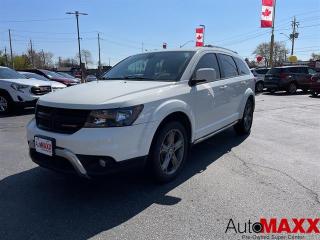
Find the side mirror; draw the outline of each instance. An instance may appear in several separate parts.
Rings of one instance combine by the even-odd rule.
[[[197,70],[194,78],[189,81],[189,85],[192,86],[202,83],[207,82],[215,81],[217,78],[216,70],[213,68],[202,68]]]

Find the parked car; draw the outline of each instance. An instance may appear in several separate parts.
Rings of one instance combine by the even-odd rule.
[[[53,93],[42,98],[38,101],[35,117],[27,126],[27,136],[32,160],[40,166],[63,172],[76,172],[81,176],[90,177],[96,174],[105,174],[128,166],[148,164],[153,176],[160,182],[167,182],[174,178],[182,169],[190,147],[232,126],[238,134],[250,134],[255,103],[254,78],[246,63],[233,51],[216,47],[204,47],[187,50],[175,50],[143,53],[129,57],[119,63],[106,73],[103,80],[82,84]]]
[[[67,86],[72,86],[78,84],[78,81],[77,81],[73,79],[64,77],[59,74],[52,71],[40,69],[27,69],[23,71],[26,72],[32,72],[43,76],[52,81],[54,81],[62,83],[66,85]]]
[[[314,74],[311,78],[311,87],[310,85],[311,94],[314,96],[318,96],[316,95],[320,94],[320,73],[318,73]]]
[[[275,67],[270,69],[265,76],[264,85],[267,89],[267,91],[272,92],[283,90],[287,91],[290,94],[294,94],[298,89],[302,89],[305,93],[310,89],[311,83],[311,78],[316,72],[315,70],[307,66],[284,66],[282,67]]]
[[[39,97],[47,93],[51,92],[51,85],[48,81],[44,81],[32,79],[26,79],[25,77],[14,70],[9,68],[0,66],[0,112],[1,114],[10,112],[14,107],[21,107],[34,106]]]
[[[64,77],[68,78],[73,79],[79,83],[81,82],[81,79],[79,78],[77,78],[68,73],[59,71],[57,73],[63,76]]]
[[[25,78],[30,79],[36,79],[44,81],[48,81],[50,84],[52,88],[52,91],[54,91],[62,89],[66,87],[66,85],[62,83],[54,81],[51,81],[45,77],[35,73],[30,72],[26,72],[20,71],[18,72],[23,75]]]
[[[271,69],[269,68],[254,68],[252,69],[251,70],[252,74],[256,77],[256,81],[255,90],[257,92],[262,92],[264,88],[264,80],[265,74]]]
[[[97,81],[97,77],[94,75],[88,75],[86,78],[86,82]]]

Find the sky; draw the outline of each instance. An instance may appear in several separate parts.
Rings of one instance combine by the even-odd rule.
[[[169,49],[174,49],[187,42],[195,39],[195,28],[201,24],[206,25],[205,43],[228,48],[236,51],[244,58],[254,59],[255,57],[252,53],[259,43],[270,41],[271,29],[260,29],[261,0],[225,0],[221,1],[213,0],[108,0],[17,0],[0,0],[0,50],[9,49],[8,34],[8,29],[12,29],[13,53],[20,54],[27,51],[30,39],[32,39],[34,49],[53,52],[55,59],[62,57],[74,57],[78,51],[75,16],[71,15],[66,15],[65,12],[78,10],[89,15],[80,17],[81,48],[90,50],[95,65],[98,60],[98,54],[97,31],[101,36],[101,53],[102,63],[112,65],[124,58],[133,54],[162,48],[162,43],[166,42]],[[293,16],[297,16],[299,37],[296,41],[295,47],[298,58],[304,60],[308,60],[312,52],[320,52],[320,0],[277,0],[276,7],[275,34],[275,40],[284,42],[289,50],[292,42],[283,34],[289,35],[292,30],[291,23]],[[184,48],[195,46],[195,42],[189,42]]]

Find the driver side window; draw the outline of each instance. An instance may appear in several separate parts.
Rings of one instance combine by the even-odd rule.
[[[194,76],[198,69],[205,68],[213,68],[217,71],[216,72],[217,79],[220,79],[220,72],[218,62],[215,54],[213,53],[208,53],[204,55],[203,55],[197,64],[195,69],[194,72]]]

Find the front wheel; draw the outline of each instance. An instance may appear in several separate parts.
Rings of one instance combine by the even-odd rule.
[[[311,94],[313,97],[317,97],[318,93],[316,91],[312,91]]]
[[[256,88],[255,86],[256,92],[262,92],[264,87],[264,85],[262,81],[260,81],[256,83]]]
[[[297,89],[297,85],[293,82],[291,84],[290,82],[288,89],[287,88],[287,93],[292,94],[296,93]]]
[[[0,93],[0,114],[6,114],[10,112],[12,108],[12,101],[9,95],[8,94]]]
[[[250,133],[253,120],[253,114],[254,108],[253,101],[252,99],[248,99],[246,104],[245,107],[242,119],[234,126],[235,131],[240,135],[246,135]]]
[[[189,144],[188,135],[185,128],[181,123],[177,122],[170,122],[161,127],[161,128],[155,137],[152,144],[151,151],[149,155],[149,159],[153,176],[158,182],[168,182],[175,178],[181,170],[185,161],[187,157]]]

